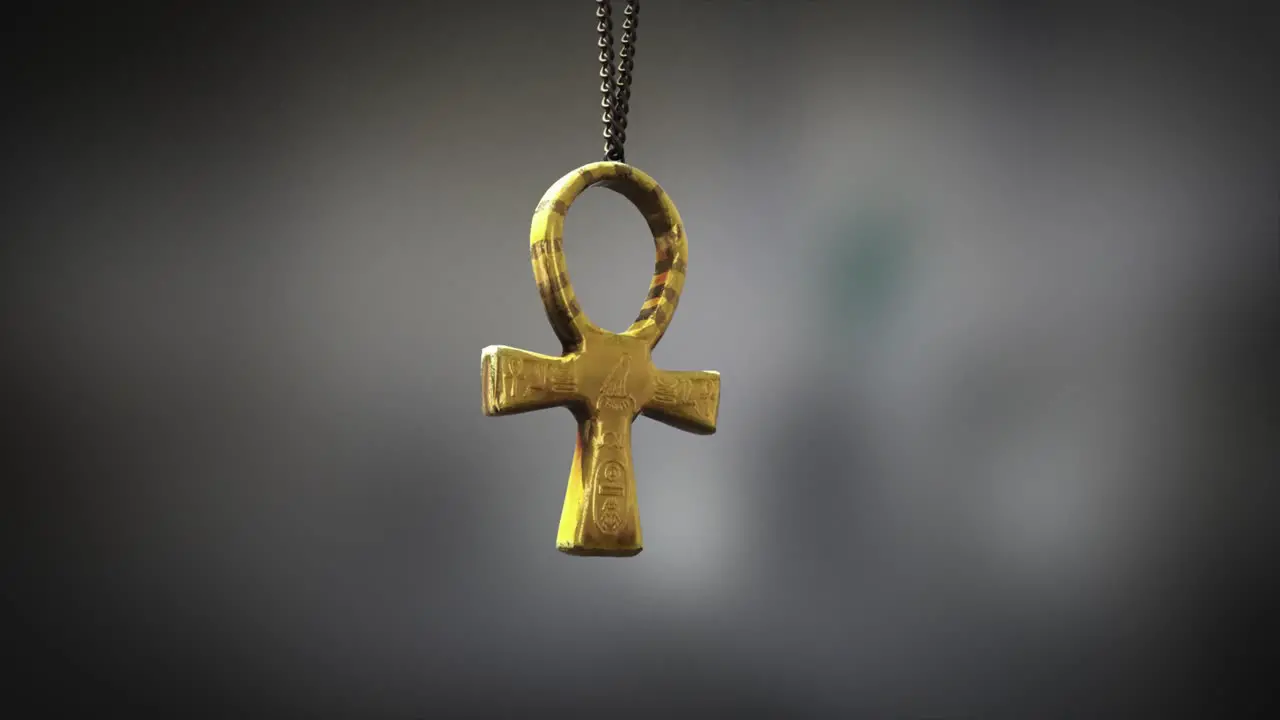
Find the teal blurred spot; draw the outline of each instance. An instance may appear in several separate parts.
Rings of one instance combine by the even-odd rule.
[[[899,295],[909,251],[908,216],[899,204],[858,204],[835,215],[828,224],[818,257],[821,266],[814,275],[824,281],[813,284],[818,291],[818,306],[829,330],[846,340],[877,331],[891,321],[896,299]]]

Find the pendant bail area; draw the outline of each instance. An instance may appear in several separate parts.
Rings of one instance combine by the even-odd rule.
[[[589,318],[578,302],[570,280],[563,247],[565,218],[573,200],[593,186],[606,187],[626,197],[643,215],[653,237],[656,255],[655,268],[648,294],[636,319],[622,334],[644,339],[651,349],[662,338],[675,312],[684,284],[688,258],[688,241],[679,213],[673,202],[653,178],[633,167],[619,162],[604,161],[589,164],[567,174],[550,187],[535,208],[530,231],[531,259],[534,277],[550,323],[567,352],[579,348],[585,336],[600,330]]]

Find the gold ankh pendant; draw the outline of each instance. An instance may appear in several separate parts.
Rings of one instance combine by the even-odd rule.
[[[533,273],[551,325],[563,345],[563,355],[554,357],[503,346],[488,346],[482,353],[483,405],[486,416],[511,415],[554,407],[569,407],[578,424],[577,442],[557,537],[557,549],[571,555],[632,557],[643,549],[631,453],[630,428],[638,413],[688,432],[711,435],[716,430],[719,402],[720,373],[713,371],[674,371],[655,368],[650,353],[664,334],[676,310],[687,267],[687,238],[675,205],[650,176],[623,163],[596,162],[569,173],[552,185],[535,208],[530,236]],[[637,318],[626,331],[616,334],[595,326],[578,304],[568,275],[563,248],[563,227],[569,206],[584,190],[597,185],[616,191],[632,202],[645,217],[656,245],[656,265],[648,296]]]

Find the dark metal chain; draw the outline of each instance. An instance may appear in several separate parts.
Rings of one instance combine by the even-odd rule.
[[[638,23],[639,0],[629,0],[624,12],[623,33],[615,71],[614,64],[612,10],[611,0],[596,0],[596,9],[601,86],[600,84],[605,160],[625,163],[624,148],[634,63],[636,30]]]

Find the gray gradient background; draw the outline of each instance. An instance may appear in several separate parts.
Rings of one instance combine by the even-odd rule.
[[[1269,48],[1277,34],[1261,7],[1052,9],[1019,3],[645,2],[627,158],[662,182],[687,220],[692,260],[680,311],[654,358],[662,368],[718,369],[724,377],[720,432],[708,439],[639,419],[634,438],[646,551],[633,560],[570,559],[552,549],[574,437],[565,411],[488,419],[480,411],[480,348],[493,343],[556,352],[528,266],[530,210],[551,182],[600,155],[591,2],[534,4],[369,2],[90,8],[48,4],[6,11],[3,274],[6,443],[5,651],[24,671],[8,678],[40,707],[190,716],[403,718],[561,709],[582,717],[720,709],[774,716],[1004,718],[1205,715],[1245,700],[1239,681],[1270,600],[1274,507],[1250,494],[1276,476],[1277,102]],[[602,325],[621,330],[639,308],[653,254],[641,217],[618,195],[586,194],[570,213],[565,246],[582,305]]]

